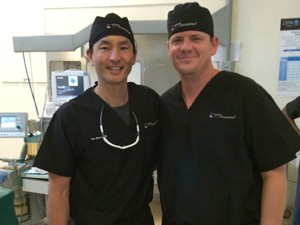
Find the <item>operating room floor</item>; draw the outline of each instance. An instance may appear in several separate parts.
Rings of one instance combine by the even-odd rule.
[[[159,196],[159,192],[157,186],[157,184],[155,184],[154,187],[154,192],[153,199],[150,205],[152,212],[154,217],[155,225],[161,225],[161,220],[162,216],[160,203]]]

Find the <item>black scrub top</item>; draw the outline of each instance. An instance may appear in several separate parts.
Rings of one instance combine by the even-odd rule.
[[[76,225],[97,225],[101,224],[110,225],[121,224],[134,221],[138,224],[153,225],[153,219],[149,207],[149,203],[152,199],[153,189],[153,180],[152,175],[156,156],[159,118],[159,97],[152,89],[132,83],[128,83],[129,95],[129,104],[137,118],[140,131],[140,139],[136,146],[126,149],[117,149],[104,143],[99,126],[100,113],[103,105],[103,124],[107,137],[112,143],[120,145],[127,145],[134,142],[137,136],[136,123],[133,117],[129,126],[121,119],[117,113],[93,92],[93,88],[88,89],[85,93],[61,106],[55,114],[49,125],[35,161],[34,166],[62,176],[71,177],[70,196],[70,215],[75,221]]]
[[[198,225],[222,225],[259,224],[262,186],[261,172],[268,171],[288,162],[295,158],[295,154],[300,148],[300,139],[271,97],[264,89],[252,80],[238,74],[222,71],[209,82],[188,110],[180,93],[180,82],[162,95],[161,134],[158,170],[158,182],[164,220],[163,225],[183,224]]]

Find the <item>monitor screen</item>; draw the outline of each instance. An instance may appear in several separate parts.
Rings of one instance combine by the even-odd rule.
[[[2,118],[1,116],[0,124],[0,128],[15,128],[16,126],[16,117],[14,116],[3,116]]]
[[[76,71],[69,70],[71,71],[56,71],[52,72],[51,79],[52,86],[51,91],[52,89],[52,100],[58,105],[59,105],[72,99],[83,93],[86,89],[90,87],[89,77],[87,73],[83,71],[79,71],[75,70]]]
[[[58,97],[62,96],[66,96],[75,97],[82,93],[83,93],[84,89],[83,81],[83,77],[81,76],[67,76],[59,75],[55,77],[56,81],[56,89],[57,95]]]
[[[19,138],[26,137],[27,135],[27,129],[28,117],[27,113],[23,112],[0,112],[0,138]]]

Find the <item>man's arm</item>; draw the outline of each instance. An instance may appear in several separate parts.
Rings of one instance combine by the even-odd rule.
[[[283,113],[288,120],[292,126],[297,132],[300,136],[300,130],[293,119],[290,117],[287,111],[287,109],[285,106],[282,110]]]
[[[66,225],[68,224],[69,216],[69,196],[70,182],[71,178],[70,177],[66,177],[60,176],[49,172],[48,200],[47,212],[48,222],[51,225]]]
[[[261,173],[263,181],[262,201],[261,210],[261,225],[281,225],[286,204],[287,181],[286,174],[286,165],[284,165],[269,171]]]

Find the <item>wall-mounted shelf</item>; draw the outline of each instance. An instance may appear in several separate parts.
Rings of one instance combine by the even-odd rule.
[[[13,37],[13,44],[15,52],[44,52],[67,51],[73,51],[87,43],[90,35],[90,31],[92,24],[84,28],[78,32],[74,34],[64,35],[52,35],[30,36],[21,36]],[[214,13],[213,12],[213,16],[215,27],[215,34],[219,37],[221,41],[224,46],[228,46],[227,51],[230,52],[231,34],[231,29],[232,5],[231,1],[228,1],[227,5],[223,7]],[[166,26],[167,22],[164,20],[153,20],[151,21],[142,20],[138,21],[130,21],[132,29],[135,35],[156,34],[166,34],[167,32]]]

